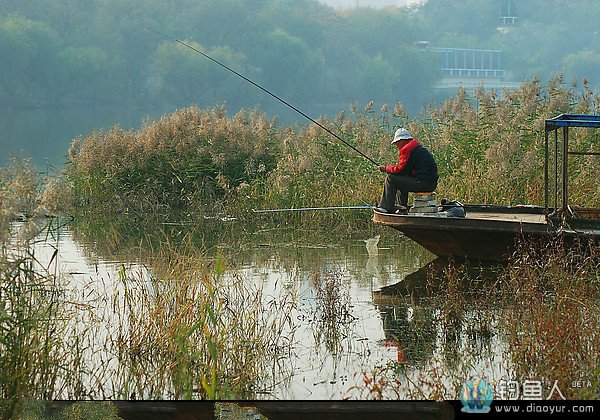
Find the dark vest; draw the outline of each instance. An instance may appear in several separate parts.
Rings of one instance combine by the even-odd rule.
[[[437,183],[439,177],[435,160],[429,151],[423,146],[419,145],[412,150],[406,165],[403,171],[405,173],[415,177],[420,180],[433,183]]]

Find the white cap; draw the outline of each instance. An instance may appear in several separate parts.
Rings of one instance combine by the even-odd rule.
[[[413,139],[412,135],[404,128],[400,128],[396,130],[393,140],[392,139],[391,144],[393,144],[399,141],[404,140],[409,140]]]

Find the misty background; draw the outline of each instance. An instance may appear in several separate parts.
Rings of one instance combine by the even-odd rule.
[[[255,106],[285,122],[307,122],[277,101],[198,54],[177,44],[173,39],[181,39],[259,83],[313,117],[346,113],[354,101],[361,107],[372,99],[376,105],[401,103],[415,117],[423,107],[453,96],[460,85],[470,89],[482,84],[486,89],[509,89],[537,77],[543,82],[562,72],[565,83],[581,86],[583,80],[595,92],[600,81],[600,2],[587,0],[430,0],[422,2],[362,0],[63,0],[0,0],[0,165],[10,156],[31,156],[37,165],[61,165],[71,139],[94,129],[105,129],[115,124],[135,129],[146,120],[194,103],[202,107],[225,105],[230,113]]]

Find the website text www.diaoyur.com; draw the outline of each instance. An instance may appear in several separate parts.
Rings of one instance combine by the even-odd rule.
[[[590,414],[594,413],[594,405],[570,405],[558,403],[554,405],[531,403],[524,406],[516,405],[495,405],[493,408],[496,413],[530,413],[553,414],[574,414],[581,413]]]

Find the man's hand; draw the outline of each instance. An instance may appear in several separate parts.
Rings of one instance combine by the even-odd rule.
[[[380,167],[379,165],[379,170],[382,172],[386,172],[386,166],[382,165]]]

